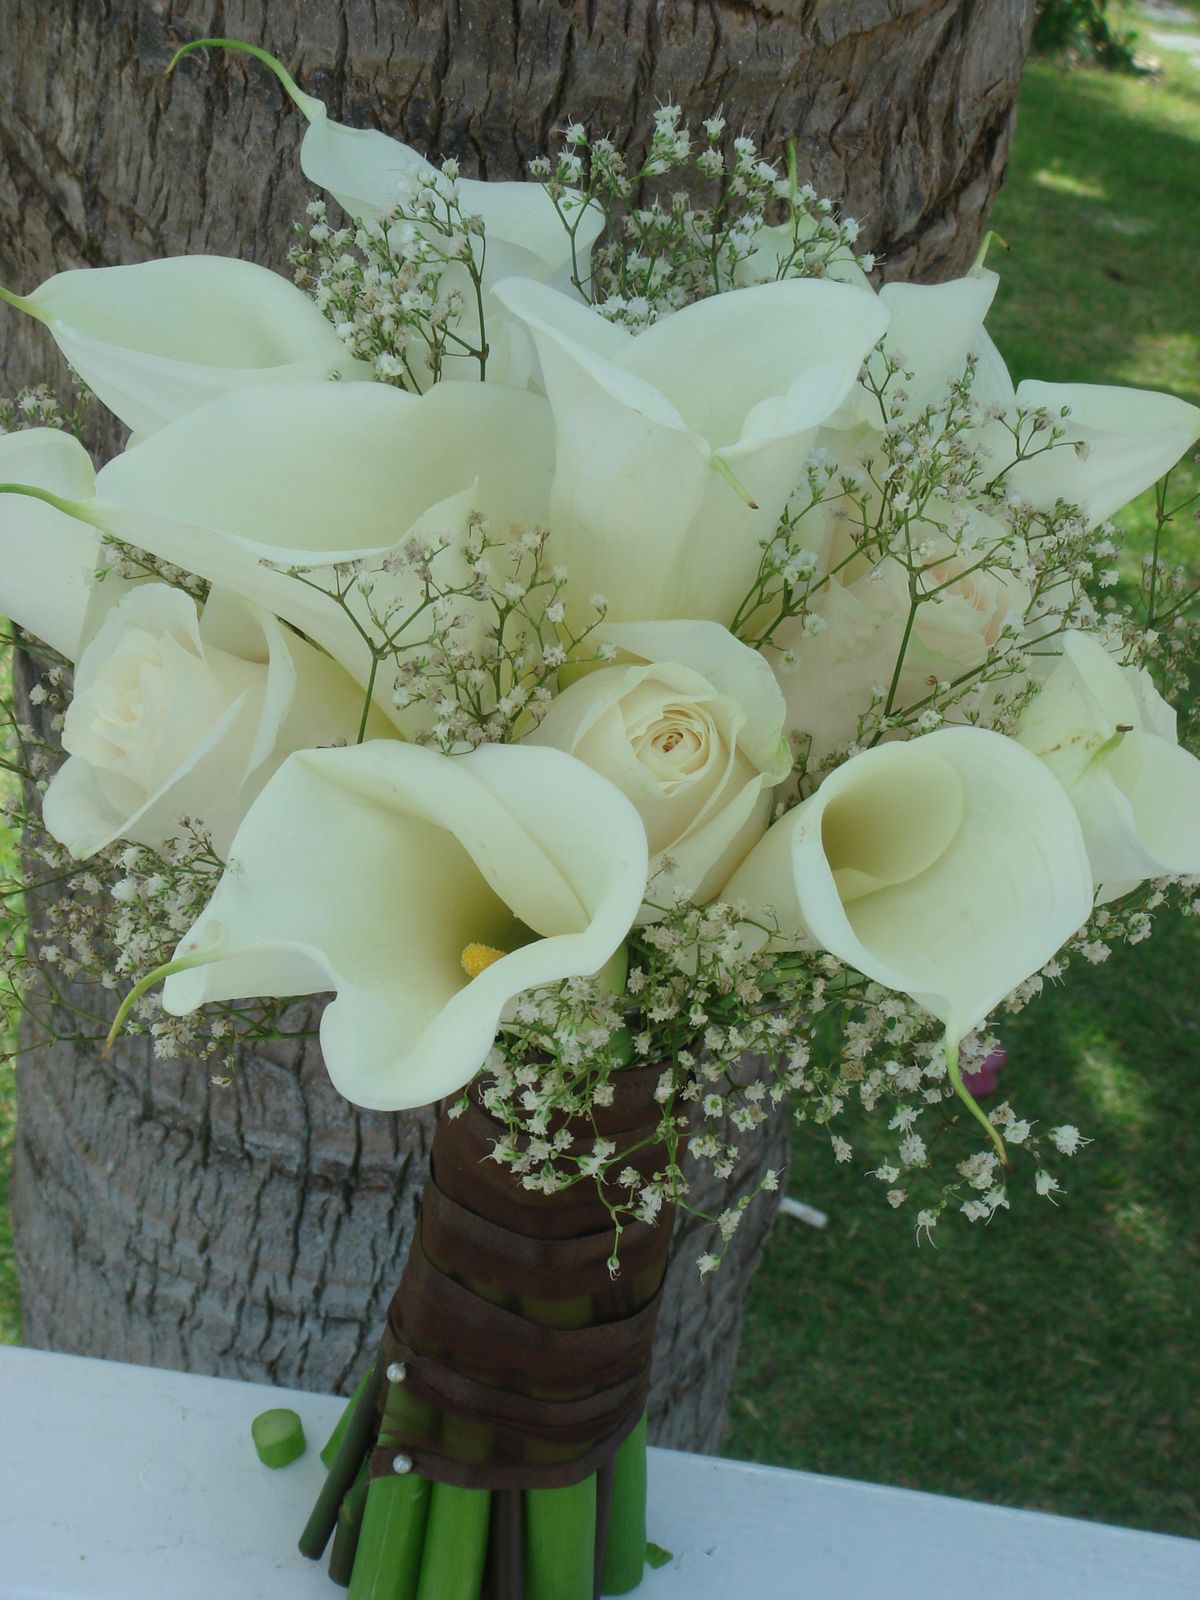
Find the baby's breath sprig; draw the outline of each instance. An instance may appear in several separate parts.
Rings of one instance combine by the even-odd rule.
[[[448,158],[437,173],[401,180],[397,200],[382,218],[357,220],[350,226],[331,227],[324,200],[315,199],[307,206],[306,221],[293,225],[297,241],[289,253],[296,281],[331,321],[353,359],[370,363],[374,379],[420,393],[444,376],[449,362],[467,360],[481,380],[487,376],[488,349],[481,284],[487,245],[481,218],[463,211],[458,182],[458,163]]]
[[[667,104],[656,110],[641,162],[632,164],[611,137],[593,136],[581,122],[567,124],[558,153],[529,162],[530,177],[542,181],[574,245],[588,208],[597,208],[606,220],[603,240],[592,252],[589,272],[574,248],[572,280],[579,293],[609,319],[637,331],[685,305],[730,288],[794,276],[824,276],[845,263],[870,271],[874,258],[853,254],[859,226],[795,177],[793,158],[786,173],[762,156],[754,139],[743,133],[727,141],[727,121],[719,111],[704,120],[699,135],[690,131],[678,106]]]

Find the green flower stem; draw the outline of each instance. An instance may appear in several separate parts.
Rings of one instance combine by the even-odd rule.
[[[311,123],[318,114],[323,114],[325,106],[300,90],[283,64],[261,47],[240,40],[225,38],[206,38],[190,42],[179,48],[166,69],[166,75],[170,75],[182,58],[198,50],[209,48],[227,49],[249,55],[267,67],[274,74],[284,91]]]
[[[353,1573],[367,1494],[370,1482],[369,1464],[365,1459],[353,1485],[343,1500],[339,1509],[328,1569],[331,1580],[342,1587],[348,1587]]]
[[[377,1355],[364,1384],[351,1402],[345,1428],[323,1487],[299,1541],[299,1549],[308,1559],[319,1560],[336,1523],[340,1506],[353,1484],[363,1460],[374,1444],[376,1420],[376,1398],[382,1378],[383,1356]]]
[[[320,1452],[320,1458],[327,1469],[331,1468],[351,1415],[361,1396],[370,1372],[369,1367],[361,1377],[352,1395],[343,1409],[328,1439]]]
[[[952,1043],[948,1036],[945,1041],[947,1071],[954,1090],[966,1108],[987,1133],[1001,1161],[1006,1168],[1010,1165],[1003,1139],[965,1085],[962,1076],[959,1061],[959,1049],[957,1041]]]
[[[416,1600],[431,1487],[430,1482],[414,1473],[372,1479],[368,1490],[354,1567],[348,1593],[349,1600]]]
[[[642,1580],[646,1550],[647,1422],[645,1413],[620,1448],[615,1459],[612,1497],[600,1591],[605,1595],[624,1595],[637,1588]]]
[[[416,1600],[478,1600],[487,1551],[491,1493],[485,1489],[465,1489],[436,1481],[432,1486]]]
[[[594,1576],[594,1555],[596,1512],[596,1483],[594,1474],[577,1485],[555,1489],[529,1489],[526,1494],[526,1573],[525,1600],[592,1600]]]

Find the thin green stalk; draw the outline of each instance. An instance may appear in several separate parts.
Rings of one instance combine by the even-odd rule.
[[[369,1462],[364,1460],[353,1486],[340,1505],[328,1569],[330,1580],[342,1587],[348,1587],[352,1577],[370,1480]]]
[[[348,1600],[416,1600],[431,1487],[429,1481],[412,1472],[406,1475],[374,1478],[368,1490]]]
[[[487,1552],[491,1494],[487,1489],[468,1489],[437,1482],[432,1487],[416,1600],[478,1600]]]
[[[300,1552],[311,1560],[320,1559],[335,1525],[342,1501],[354,1483],[363,1459],[374,1443],[376,1419],[375,1399],[382,1376],[382,1358],[380,1354],[373,1363],[365,1383],[352,1402],[344,1431],[323,1487],[299,1541]]]
[[[529,1489],[526,1494],[526,1571],[525,1600],[592,1600],[593,1589],[596,1512],[596,1484],[594,1474],[579,1484],[557,1489]]]
[[[637,1588],[643,1577],[646,1542],[647,1450],[647,1421],[644,1413],[634,1429],[622,1444],[615,1458],[612,1498],[600,1591],[605,1595],[624,1595]]]
[[[331,1468],[352,1413],[360,1400],[371,1371],[370,1366],[364,1372],[341,1413],[328,1439],[320,1452],[320,1459],[327,1469]]]

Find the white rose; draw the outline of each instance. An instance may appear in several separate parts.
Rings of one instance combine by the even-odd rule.
[[[649,900],[666,902],[679,893],[700,904],[714,897],[769,824],[772,788],[788,776],[793,762],[783,734],[784,700],[764,659],[715,623],[677,621],[608,626],[602,636],[632,660],[590,672],[562,692],[527,742],[553,745],[575,756],[613,783],[634,804],[645,826],[651,855]]]
[[[158,848],[179,832],[182,816],[200,821],[223,856],[248,804],[283,759],[298,747],[357,738],[364,694],[337,666],[264,612],[216,592],[201,611],[184,592],[156,582],[129,587],[82,651],[76,669],[74,695],[65,718],[62,741],[69,757],[46,791],[43,813],[48,831],[81,858],[120,838]],[[372,733],[381,731],[378,718],[368,719]]]
[[[1071,631],[1063,637],[1062,656],[1023,715],[1015,737],[1046,764],[1066,790],[1079,815],[1100,900],[1113,899],[1147,878],[1200,873],[1200,761],[1177,745],[1174,710],[1161,698],[1145,670],[1120,666],[1093,635]]]
[[[930,530],[932,550],[918,581],[923,598],[906,641],[910,604],[908,569],[891,556],[873,564],[866,554],[855,555],[846,535],[834,542],[825,560],[830,579],[814,598],[809,611],[824,625],[819,632],[808,632],[801,617],[786,621],[775,631],[771,656],[788,703],[788,728],[811,736],[810,760],[814,763],[856,739],[859,719],[868,711],[875,690],[887,695],[903,648],[903,657],[891,707],[897,713],[926,701],[937,681],[951,682],[982,666],[998,645],[1007,626],[1022,623],[1031,599],[1029,588],[1004,566],[980,567],[984,550],[960,551],[951,540]],[[793,653],[795,665],[782,665],[782,651]],[[993,538],[1003,531],[993,524]]]
[[[335,1087],[357,1105],[390,1111],[420,1105],[456,1092],[482,1067],[508,1004],[521,991],[600,971],[625,939],[646,887],[646,840],[636,812],[614,787],[560,751],[494,744],[454,757],[385,739],[348,750],[303,751],[282,766],[244,819],[215,895],[176,953],[182,969],[167,978],[163,1006],[177,1015],[209,1000],[336,992],[321,1021],[322,1054]]]

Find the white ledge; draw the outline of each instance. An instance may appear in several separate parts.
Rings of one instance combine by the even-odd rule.
[[[323,1568],[300,1557],[295,1544],[323,1478],[318,1453],[343,1404],[338,1398],[0,1346],[0,1417],[3,1421],[3,1464],[0,1468],[0,1598],[8,1600],[331,1600],[339,1594]],[[998,1600],[1190,1600],[1200,1594],[1200,1542],[787,1470],[655,1450],[650,1457],[650,1538],[675,1553],[669,1566],[647,1573],[638,1600],[954,1600],[971,1594]],[[253,1416],[282,1403],[302,1417],[310,1448],[298,1462],[274,1472],[258,1464],[249,1435]]]

